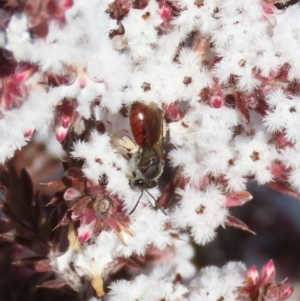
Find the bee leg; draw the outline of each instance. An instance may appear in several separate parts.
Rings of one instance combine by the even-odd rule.
[[[145,191],[151,196],[151,197],[154,201],[157,208],[160,209],[163,214],[167,215],[167,214],[163,209],[158,203],[156,199],[150,194],[148,190]]]
[[[130,212],[129,215],[130,215],[134,212],[137,207],[139,203],[141,198],[142,198],[144,190],[142,190],[142,192],[139,198],[134,207]]]

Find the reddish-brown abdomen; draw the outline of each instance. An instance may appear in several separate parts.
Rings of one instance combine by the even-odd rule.
[[[160,108],[156,104],[152,103],[146,105],[142,103],[137,101],[132,104],[129,117],[131,130],[134,138],[138,146],[143,148],[152,146],[160,140],[162,125],[162,112]]]

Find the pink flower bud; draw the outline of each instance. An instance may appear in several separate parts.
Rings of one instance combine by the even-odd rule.
[[[65,128],[61,126],[58,126],[55,131],[56,133],[56,137],[59,142],[62,142],[65,138],[66,137],[68,132],[68,128]]]
[[[261,273],[261,280],[263,284],[268,283],[272,283],[274,281],[275,277],[275,268],[273,260],[269,260],[263,267]]]
[[[92,222],[88,224],[82,224],[78,229],[78,238],[81,243],[87,242],[91,237],[93,234],[94,229],[95,221]]]
[[[28,128],[27,129],[24,134],[25,139],[26,138],[30,138],[28,137],[32,136],[33,133],[35,129],[35,128],[33,125]]]
[[[74,101],[70,100],[65,100],[60,108],[61,110],[60,122],[63,127],[65,128],[69,127],[71,123],[73,120],[74,112],[76,107],[75,106]]]
[[[216,108],[216,109],[221,108],[224,104],[224,99],[219,96],[212,96],[210,99],[210,103],[211,107]]]
[[[165,117],[167,121],[167,122],[171,122],[178,121],[182,119],[184,114],[183,113],[179,106],[178,102],[177,101],[168,105],[164,105],[163,110],[164,108],[165,113]]]
[[[74,200],[79,197],[81,197],[81,192],[78,190],[74,188],[70,188],[66,190],[64,194],[64,199],[68,201]]]
[[[259,276],[259,274],[257,268],[254,266],[252,266],[252,267],[248,269],[247,274],[247,284],[248,286],[252,286],[256,284],[257,284]]]
[[[67,99],[67,98],[62,101],[56,106],[55,117],[56,131],[56,135],[57,139],[61,142],[66,137],[68,130],[68,128],[74,120],[76,116],[75,111],[77,107],[77,104],[75,99]]]
[[[171,10],[169,6],[165,4],[163,4],[163,5],[160,9],[160,15],[162,19],[164,19],[168,20],[170,18],[171,14]]]
[[[63,0],[61,5],[64,10],[66,10],[72,7],[74,3],[73,0]]]
[[[273,14],[276,9],[276,7],[272,4],[263,3],[262,6],[264,13],[269,14]]]

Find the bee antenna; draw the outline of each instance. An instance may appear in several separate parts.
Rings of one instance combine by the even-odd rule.
[[[139,197],[137,202],[136,203],[134,207],[130,212],[129,215],[130,215],[134,212],[137,207],[139,203],[141,198],[142,198],[144,190],[142,190],[140,197]]]
[[[163,209],[158,203],[157,201],[147,189],[146,191],[154,201],[158,209],[159,208],[163,214],[167,215],[167,214]]]

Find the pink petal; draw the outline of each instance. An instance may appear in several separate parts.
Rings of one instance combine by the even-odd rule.
[[[273,260],[269,260],[263,267],[261,273],[261,280],[263,284],[268,283],[272,283],[274,281],[275,277],[275,268]]]
[[[222,97],[218,96],[212,96],[210,99],[210,103],[211,107],[215,108],[218,109],[216,108],[221,108],[224,104],[224,99]]]
[[[256,267],[254,266],[252,266],[252,267],[248,269],[247,274],[247,284],[250,286],[257,284],[259,276],[259,273]]]
[[[114,219],[109,217],[109,218],[106,219],[106,223],[109,227],[117,232],[120,232],[121,231],[120,226],[117,220]]]
[[[164,108],[165,115],[165,119],[166,117],[167,122],[174,122],[182,119],[183,115],[183,113],[179,106],[178,102],[175,102],[168,105],[164,105],[163,110]]]
[[[169,19],[171,15],[171,10],[169,6],[168,8],[168,6],[164,4],[161,8],[160,11],[160,15],[162,19],[167,19],[167,20]]]
[[[81,192],[78,190],[72,187],[72,188],[67,189],[64,194],[64,199],[68,201],[75,200],[77,198],[81,197]]]
[[[66,10],[72,7],[73,5],[73,0],[64,0],[62,3],[62,7]]]
[[[273,14],[275,12],[276,8],[273,4],[271,4],[263,3],[262,6],[264,13],[269,14]]]
[[[244,190],[245,191],[238,192],[234,192],[228,195],[226,199],[225,205],[228,207],[242,206],[242,205],[251,200],[252,200],[253,197],[252,196],[248,191]]]
[[[27,129],[24,134],[25,138],[30,138],[28,137],[32,136],[33,133],[35,129],[35,126],[31,125],[33,126],[31,126],[28,128]]]
[[[68,128],[65,128],[61,126],[58,126],[55,131],[56,133],[56,137],[59,142],[62,142],[64,140],[68,133]]]
[[[281,300],[284,300],[291,296],[292,292],[293,294],[294,289],[291,285],[287,284],[283,284],[281,290],[282,288],[281,296]]]
[[[88,209],[87,206],[90,201],[91,201],[91,197],[90,196],[86,196],[76,202],[76,204],[69,210],[72,210],[72,219],[77,219],[85,214],[87,214]],[[90,223],[85,220],[84,223]]]
[[[87,242],[92,236],[94,232],[94,229],[95,221],[89,224],[85,224],[81,225],[78,229],[78,238],[81,244],[82,243]]]

